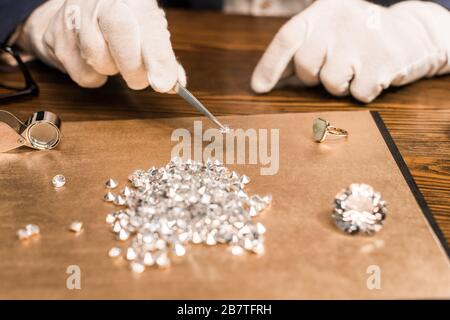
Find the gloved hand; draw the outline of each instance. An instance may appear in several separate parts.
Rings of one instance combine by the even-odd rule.
[[[370,102],[389,86],[400,86],[424,77],[429,77],[450,72],[450,12],[440,5],[423,1],[404,1],[388,8],[381,7],[361,0],[318,0],[309,7],[286,23],[277,34],[254,70],[251,84],[254,92],[263,93],[270,91],[281,78],[295,73],[301,83],[312,86],[322,83],[330,93],[339,96],[351,94],[357,99],[366,103]]]
[[[182,67],[178,64],[170,41],[170,37],[164,12],[159,8],[156,0],[49,0],[35,10],[25,22],[19,36],[17,44],[46,63],[68,73],[72,79],[82,87],[99,87],[105,83],[108,75],[113,75],[119,72],[131,89],[142,89],[150,85],[157,92],[169,92],[179,80],[182,85],[186,85],[186,76]]]

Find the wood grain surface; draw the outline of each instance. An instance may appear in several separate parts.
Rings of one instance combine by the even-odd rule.
[[[255,95],[250,88],[250,79],[252,71],[263,51],[285,19],[277,18],[259,18],[239,16],[227,16],[219,13],[178,11],[168,10],[169,24],[176,53],[187,71],[189,88],[217,115],[225,115],[320,111],[355,110],[362,108],[379,111],[393,137],[446,238],[450,240],[450,76],[422,80],[407,86],[388,90],[370,105],[364,105],[350,98],[336,98],[327,93],[322,87],[310,88],[290,88],[278,89],[266,95]],[[2,109],[12,112],[22,119],[39,110],[48,110],[59,114],[63,121],[100,120],[190,116],[198,115],[195,110],[177,96],[154,93],[150,89],[139,91],[129,90],[120,77],[111,78],[106,85],[99,89],[84,89],[79,87],[66,76],[39,63],[30,63],[31,71],[41,90],[39,97],[3,105]],[[0,76],[0,81],[17,81],[17,74],[2,72]]]

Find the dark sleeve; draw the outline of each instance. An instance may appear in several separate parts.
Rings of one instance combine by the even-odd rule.
[[[450,10],[450,0],[433,0],[431,1],[439,4]]]
[[[389,6],[396,3],[403,1],[408,1],[406,0],[373,0],[375,1],[370,1],[384,6]],[[441,5],[448,9],[450,9],[450,0],[430,0],[428,1],[433,2]]]
[[[162,6],[167,7],[177,7],[197,9],[216,10],[222,10],[223,6],[224,0],[159,0],[159,2]]]
[[[177,7],[199,9],[209,9],[220,10],[223,8],[223,4],[224,0],[159,0],[160,4],[165,7]],[[372,0],[370,1],[384,6],[389,6],[399,2],[403,0]],[[429,1],[437,3],[450,10],[450,0],[431,0]]]
[[[0,43],[4,43],[7,39],[10,33],[14,30],[16,26],[26,18],[34,9],[44,2],[44,0],[0,0]]]

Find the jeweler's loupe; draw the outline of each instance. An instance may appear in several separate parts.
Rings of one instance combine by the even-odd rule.
[[[0,152],[5,152],[19,147],[24,146],[40,150],[49,150],[55,148],[58,144],[61,138],[61,119],[56,115],[47,111],[40,111],[35,113],[24,123],[22,122],[11,113],[0,109]]]

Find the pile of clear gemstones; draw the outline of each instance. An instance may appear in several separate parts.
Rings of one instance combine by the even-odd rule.
[[[129,247],[125,250],[119,247],[112,248],[108,254],[112,257],[125,256],[134,272],[143,272],[146,267],[155,265],[161,267],[169,267],[172,256],[183,256],[186,252],[186,245],[191,243],[211,245],[228,244],[235,255],[243,255],[246,251],[258,254],[264,254],[264,239],[265,227],[260,223],[252,220],[269,206],[272,200],[271,196],[248,195],[243,188],[251,181],[247,176],[231,171],[218,161],[207,161],[203,164],[190,160],[183,161],[179,158],[173,158],[165,167],[157,168],[153,167],[148,170],[137,170],[130,175],[129,179],[133,188],[125,187],[117,196],[109,192],[104,199],[124,208],[116,212],[109,214],[106,219],[119,240],[125,241],[129,240]]]

